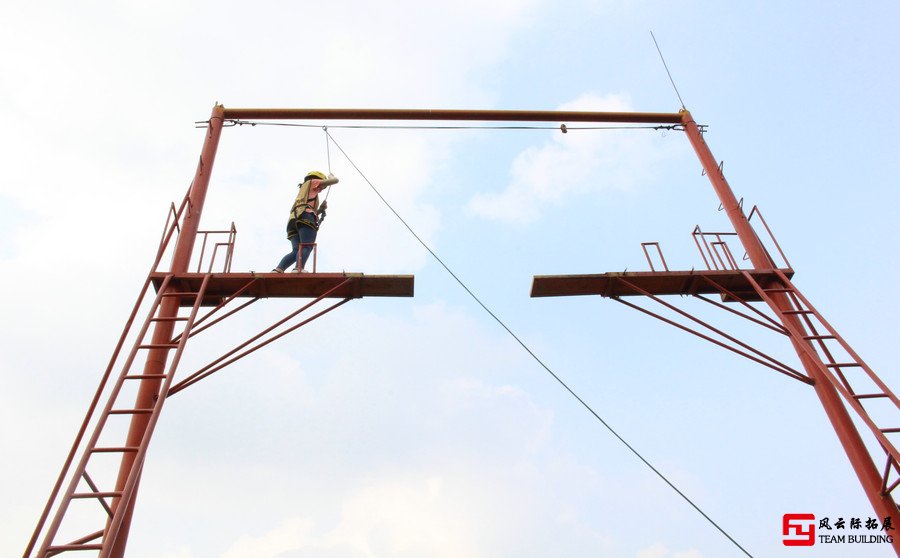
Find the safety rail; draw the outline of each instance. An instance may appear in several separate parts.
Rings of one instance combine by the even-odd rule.
[[[709,271],[730,270],[738,270],[739,266],[723,236],[737,236],[732,232],[703,232],[697,224],[692,233],[695,242],[706,267]],[[657,272],[647,246],[655,246],[665,272],[670,272],[658,242],[642,242],[641,247],[652,272]],[[711,242],[707,237],[715,238]]]
[[[726,237],[738,236],[736,232],[703,232],[698,224],[693,231],[692,235],[706,267],[710,270],[736,270],[740,268],[727,243]],[[781,247],[764,218],[758,206],[753,206],[747,220],[750,225],[754,216],[758,216],[763,225],[769,238],[780,256],[783,265],[779,265],[766,246],[761,242],[767,257],[775,268],[792,269],[790,264]],[[748,257],[745,251],[742,260],[746,261]],[[707,239],[715,239],[711,241]]]
[[[170,204],[158,249],[157,254],[150,272],[156,272],[160,263],[173,236],[177,237],[181,231],[181,221],[186,208],[190,214],[190,199],[186,195],[181,204],[177,209],[174,202]]]
[[[691,233],[707,271],[738,271],[741,267],[728,244],[728,238],[738,236],[736,232],[724,231],[708,232],[701,229],[697,224]],[[777,262],[767,247],[763,245],[766,254],[774,267],[788,270],[792,269],[789,261],[763,216],[759,207],[754,205],[748,217],[748,223],[758,216],[768,236],[780,257],[782,265]],[[642,242],[641,246],[651,271],[657,271],[648,247],[655,247],[665,272],[669,269],[658,242]],[[742,261],[748,260],[748,256],[745,251]]]
[[[641,242],[642,249],[649,264],[652,271],[656,271],[651,258],[650,254],[647,249],[647,246],[655,246],[659,255],[663,267],[665,271],[669,271],[668,267],[658,242]]]
[[[224,251],[224,261],[221,268],[222,273],[230,273],[235,243],[237,233],[235,224],[232,222],[228,230],[219,230],[197,231],[197,234],[202,236],[201,246],[196,269],[197,273],[204,272],[204,263],[211,235],[226,235],[225,240],[213,242],[210,259],[206,267],[205,272],[212,273],[220,250]],[[156,258],[152,267],[151,273],[157,272],[161,261],[173,239],[177,239],[181,232],[184,218],[190,214],[191,209],[190,198],[186,196],[182,202],[177,208],[174,202],[170,204],[157,252]]]
[[[200,273],[203,266],[203,262],[206,252],[207,245],[210,235],[227,235],[227,241],[214,243],[208,268],[205,271],[212,274],[217,254],[220,248],[225,251],[225,260],[222,271],[225,273],[230,273],[236,234],[236,227],[232,221],[230,229],[224,230],[198,231],[198,234],[203,236],[199,258],[197,265],[197,272]]]
[[[752,221],[754,215],[758,215],[760,220],[773,243],[777,249],[785,266],[786,269],[792,269],[791,265],[776,239],[770,228],[766,222],[758,206],[754,205],[748,217],[748,222]],[[766,249],[767,256],[768,254],[771,261],[775,261],[774,260]]]
[[[708,270],[737,270],[739,267],[724,237],[737,235],[733,232],[703,232],[698,224],[692,232],[692,236],[700,254]],[[711,242],[708,238],[714,239]]]

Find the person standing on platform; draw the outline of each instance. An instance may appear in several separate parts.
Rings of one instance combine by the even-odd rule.
[[[327,176],[318,171],[310,171],[299,186],[299,192],[292,207],[287,225],[287,237],[291,244],[291,252],[285,255],[272,271],[278,273],[282,273],[293,263],[292,272],[307,273],[305,265],[315,243],[321,218],[324,214],[328,203],[319,201],[319,193],[330,185],[336,184],[339,180],[332,173]],[[298,266],[298,251],[300,255],[300,261]]]

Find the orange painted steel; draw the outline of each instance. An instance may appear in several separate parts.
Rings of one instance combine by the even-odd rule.
[[[145,457],[165,400],[172,391],[172,382],[187,340],[204,329],[261,298],[282,297],[344,298],[328,309],[292,326],[223,363],[216,361],[214,369],[202,371],[206,375],[293,331],[323,314],[353,299],[369,296],[413,296],[413,276],[385,276],[356,273],[264,274],[230,272],[236,229],[205,231],[198,230],[221,131],[224,126],[223,107],[218,105],[213,109],[195,176],[180,207],[171,206],[153,265],[125,327],[23,556],[48,557],[70,552],[99,551],[99,558],[124,557]],[[55,541],[72,502],[95,501],[104,513],[97,524],[105,523],[104,529],[61,544]],[[158,291],[104,406],[99,405],[138,313],[152,287]],[[114,455],[120,461],[114,490],[100,489],[87,470],[92,455]],[[116,444],[98,444],[110,417],[122,414],[131,419],[126,439]],[[250,298],[248,302],[196,331],[191,329],[239,297]],[[138,386],[134,404],[116,405],[125,383]],[[174,251],[168,272],[159,271],[160,264],[174,238]],[[139,351],[146,351],[147,357],[142,372],[131,372]],[[203,240],[195,272],[189,269],[199,236]],[[209,243],[210,235],[226,235],[226,241]],[[198,320],[198,312],[203,305],[215,307]],[[192,308],[188,317],[178,315],[181,307]],[[184,323],[184,330],[175,334],[175,323]],[[204,267],[204,257],[209,250],[209,265]],[[93,434],[85,436],[93,421]],[[221,263],[224,271],[213,272]],[[82,481],[89,488],[79,491]]]
[[[642,289],[628,280],[620,277],[616,282],[624,283],[636,294],[640,294],[664,306],[678,314],[702,326],[711,332],[725,339],[728,343],[720,341],[695,329],[683,325],[618,297],[613,298],[618,302],[652,316],[662,321],[735,353],[757,363],[797,380],[809,384],[813,384],[811,379],[789,366],[741,341],[719,329],[663,300],[651,292]]]
[[[23,555],[24,558],[28,558],[36,546],[59,495],[66,477],[74,462],[77,451],[81,448],[92,418],[100,402],[101,396],[107,385],[114,367],[124,347],[125,342],[151,284],[149,276],[142,287],[121,335],[114,349],[108,365],[102,376],[97,390],[88,408],[82,423],[38,521],[36,527]],[[156,256],[151,269],[157,269],[163,257],[165,249],[178,227],[178,221],[188,205],[188,201],[186,197],[180,207],[176,211],[174,204],[167,220]],[[64,497],[52,521],[45,538],[44,546],[48,546],[53,540],[66,509],[66,500]],[[106,531],[103,530],[78,539],[65,546],[77,546],[101,537]],[[75,488],[71,483],[65,494],[73,493]],[[78,467],[84,471],[84,456]],[[42,550],[39,555],[45,556],[50,553]],[[88,448],[94,443],[88,441]]]
[[[319,312],[282,332],[262,341],[249,349],[243,350],[309,308],[320,301],[331,297],[345,285],[350,282],[351,278],[345,277],[340,283],[336,284],[299,309],[291,313],[268,328],[250,338],[199,370],[189,375],[178,384],[171,387],[166,393],[166,397],[173,395],[194,384],[232,363],[304,325],[348,302],[352,298],[346,297],[324,310]]]
[[[127,441],[123,447],[96,448],[96,435],[88,444],[88,452],[106,451],[122,455],[115,491],[99,492],[84,469],[84,457],[37,555],[43,557],[76,550],[100,550],[99,558],[121,558],[125,551],[146,449],[186,338],[191,337],[190,327],[202,302],[220,306],[234,297],[232,293],[248,291],[244,297],[297,296],[298,290],[323,291],[353,283],[343,294],[345,301],[358,296],[412,296],[412,277],[392,276],[385,281],[350,279],[344,274],[313,286],[314,278],[269,278],[261,276],[226,277],[245,274],[192,274],[188,271],[221,131],[227,120],[248,119],[370,120],[576,122],[672,125],[684,129],[754,268],[750,271],[718,270],[691,273],[702,280],[677,276],[680,272],[657,272],[645,290],[635,282],[639,277],[607,278],[604,291],[624,284],[629,291],[604,295],[615,297],[635,294],[654,295],[652,281],[676,279],[659,290],[690,290],[693,295],[709,291],[709,284],[728,301],[765,300],[778,314],[867,495],[880,518],[891,517],[894,525],[900,525],[897,509],[887,484],[896,450],[889,444],[886,473],[883,480],[837,392],[857,398],[853,408],[867,418],[858,401],[865,397],[888,397],[897,405],[897,398],[880,382],[881,393],[857,395],[837,384],[829,369],[848,365],[822,362],[811,340],[826,336],[808,334],[800,313],[809,327],[811,313],[838,339],[837,335],[790,284],[790,270],[779,270],[753,229],[716,162],[690,112],[671,113],[530,111],[423,109],[280,109],[226,108],[217,104],[213,109],[198,166],[190,190],[171,227],[167,224],[153,271],[157,268],[164,248],[178,226],[179,215],[185,215],[178,234],[170,273],[148,278],[100,386],[25,555],[30,556],[60,488],[124,340],[144,296],[151,284],[159,290],[154,307],[159,306],[159,315],[155,319],[151,310],[141,337],[151,321],[156,323],[151,343],[135,347],[149,350],[142,374],[127,377],[128,363],[122,377],[140,381]],[[50,545],[69,503],[74,498],[95,498],[111,513],[106,529],[62,545]],[[179,284],[196,280],[202,284],[187,287],[198,291],[190,318],[178,318],[178,310],[184,303]],[[556,282],[556,290],[599,289],[596,275],[586,282]],[[175,320],[189,319],[186,329],[172,344]],[[81,475],[91,487],[93,493],[74,493]],[[871,377],[875,374],[849,349],[856,362],[851,365],[863,367]],[[175,358],[166,373],[166,359],[177,344]],[[900,556],[900,537],[895,537],[894,549]],[[204,298],[209,285],[214,286],[208,302]],[[110,401],[103,417],[113,412]],[[134,413],[153,408],[152,414]],[[102,544],[87,544],[102,537]]]
[[[480,121],[573,122],[653,124],[682,124],[682,116],[678,113],[604,112],[572,111],[483,110],[425,109],[269,109],[247,108],[225,108],[223,115],[224,119],[329,120],[405,120],[428,121]]]
[[[237,272],[233,273],[213,273],[201,306],[215,306],[231,295],[241,290],[240,297],[265,298],[298,298],[309,297],[313,298],[339,284],[343,285],[340,289],[330,294],[331,298],[389,297],[412,297],[414,293],[414,277],[410,275],[367,275],[360,273],[266,273]],[[186,273],[176,275],[176,285],[187,291],[195,291],[207,273]],[[163,272],[157,272],[150,275],[154,287],[159,288],[167,274]],[[183,307],[192,304],[182,300]]]
[[[716,294],[725,289],[740,300],[759,301],[761,300],[740,270],[690,270],[692,271],[636,272],[614,272],[595,274],[541,276],[534,276],[531,297],[545,297],[599,295],[606,297],[643,296],[643,290],[659,295],[681,295]],[[778,278],[773,270],[756,270],[751,273],[760,281],[765,282]],[[635,290],[634,285],[642,290]]]
[[[218,146],[224,121],[223,114],[225,108],[217,104],[212,110],[205,140],[188,196],[188,211],[181,228],[181,233],[177,239],[171,267],[172,273],[184,273],[188,271]],[[173,336],[175,324],[173,320],[177,316],[181,297],[167,297],[161,306],[151,342],[159,346],[148,354],[143,374],[151,377],[141,380],[134,408],[150,408],[159,396],[163,380],[157,376],[163,374],[170,349],[166,347]],[[114,542],[102,550],[99,558],[120,558],[124,555],[139,484],[142,464],[135,463],[135,455],[124,452],[115,489],[122,492],[127,484],[133,486],[131,496],[124,504],[126,508],[123,514],[115,514],[107,527],[107,537]],[[133,417],[126,442],[126,446],[138,446],[149,441],[144,437],[151,423],[149,417],[138,414]],[[114,512],[120,502],[114,500]]]
[[[680,122],[734,229],[733,233],[702,233],[698,226],[694,232],[694,238],[708,271],[672,271],[559,276],[535,276],[531,296],[563,296],[595,294],[611,298],[670,324],[814,386],[824,410],[873,508],[881,520],[889,519],[893,525],[900,525],[900,515],[891,493],[900,484],[900,480],[890,482],[891,472],[900,475],[900,453],[887,434],[900,432],[900,428],[884,428],[876,424],[862,405],[862,400],[885,399],[900,407],[898,399],[789,281],[793,272],[783,252],[760,214],[764,226],[788,269],[780,269],[744,214],[741,201],[736,198],[689,111],[682,109]],[[765,301],[777,318],[772,320],[775,328],[789,337],[807,375],[772,364],[622,299],[631,296],[645,296],[692,320],[696,319],[659,299],[656,295],[683,294],[697,296],[716,291],[728,302]],[[877,469],[871,453],[861,438],[844,401],[855,411],[870,430],[888,457],[883,476]],[[878,388],[874,393],[856,394],[842,369],[862,369]],[[723,235],[737,236],[754,268],[750,270],[739,269]],[[836,362],[824,340],[835,340],[850,356],[850,362]],[[701,321],[701,325],[734,342],[733,338]],[[900,537],[894,537],[892,543],[895,551],[900,557]],[[698,235],[712,260],[712,267],[703,250]],[[828,330],[824,335],[817,330],[816,323]],[[707,243],[707,235],[715,236],[715,242]],[[761,324],[772,329],[773,324]]]
[[[815,390],[832,425],[871,504],[880,518],[891,518],[893,525],[900,525],[900,513],[890,493],[885,493],[882,478],[868,449],[862,439],[835,387],[825,373],[826,365],[819,356],[810,339],[802,339],[809,336],[786,292],[773,292],[768,295],[779,313],[786,328],[799,334],[791,336],[791,341],[809,377],[813,379]],[[686,111],[681,112],[685,131],[706,172],[736,233],[756,270],[773,269],[777,267],[754,231],[721,171],[690,112]],[[900,556],[900,537],[894,537],[892,544],[896,553]],[[781,280],[774,282],[775,286],[781,284]]]

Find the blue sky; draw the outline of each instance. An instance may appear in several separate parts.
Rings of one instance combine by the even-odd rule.
[[[0,554],[21,554],[152,259],[169,202],[180,199],[193,174],[202,141],[193,121],[206,119],[215,101],[230,107],[323,107],[626,110],[675,113],[680,107],[649,34],[655,32],[685,104],[709,130],[705,137],[745,207],[759,204],[796,270],[795,282],[890,386],[898,385],[895,362],[898,213],[898,6],[888,1],[851,8],[845,3],[626,2],[514,0],[425,5],[404,1],[375,6],[350,0],[309,7],[270,1],[253,8],[233,2],[96,2],[6,6],[0,63],[0,105],[3,109],[0,260],[3,350],[0,357],[0,442],[12,456],[1,463]],[[355,301],[170,400],[151,445],[129,546],[129,556],[177,558],[263,556],[621,556],[639,558],[703,558],[744,555],[623,447],[483,312],[389,213],[346,159],[331,148],[331,170],[342,179],[329,197],[329,219],[320,236],[322,270],[416,274],[416,298]],[[873,514],[812,389],[603,298],[529,299],[532,275],[647,269],[639,243],[659,240],[671,269],[702,266],[689,234],[697,223],[709,231],[729,226],[687,140],[678,132],[430,131],[331,129],[334,139],[430,246],[575,391],[754,556],[846,556],[846,545],[785,548],[779,532],[783,513],[814,513],[820,517],[867,517]],[[287,249],[282,222],[298,179],[309,169],[328,167],[322,130],[257,126],[224,130],[202,227],[238,226],[234,270],[269,270]],[[188,348],[183,375],[297,306],[270,300]],[[735,325],[745,338],[795,363],[783,340]],[[890,556],[887,545],[856,545],[854,556]]]

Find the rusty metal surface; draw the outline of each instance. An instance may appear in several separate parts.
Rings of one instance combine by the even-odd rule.
[[[830,359],[829,349],[823,345],[817,347],[814,343],[815,333],[810,334],[809,314],[798,314],[796,301],[803,296],[789,284],[789,277],[777,279],[776,284],[760,284],[756,288],[780,320],[785,328],[791,333],[791,341],[808,375],[814,382],[813,387],[834,430],[877,516],[892,519],[893,523],[900,523],[900,511],[891,494],[885,492],[884,487],[892,465],[900,461],[896,448],[884,448],[888,453],[888,465],[883,476],[875,462],[871,451],[862,438],[844,402],[848,402],[878,438],[882,434],[850,391],[838,392],[843,388],[823,358]],[[749,258],[756,270],[770,269],[777,266],[750,224],[716,160],[689,112],[683,111],[685,132],[705,171]],[[900,536],[891,541],[896,554],[900,557]],[[760,293],[770,291],[763,297]],[[852,351],[848,345],[843,348]]]
[[[223,126],[222,106],[218,104],[213,107],[210,117],[210,125],[205,136],[199,160],[188,194],[188,209],[180,228],[180,233],[176,238],[171,267],[173,271],[188,271],[191,260]],[[103,549],[98,558],[124,558],[143,463],[133,453],[123,453],[115,491],[123,492],[122,500],[113,502],[115,514],[107,527]],[[148,350],[143,373],[147,377],[141,380],[133,408],[150,408],[154,406],[165,381],[157,376],[164,373],[171,347]],[[157,346],[168,342],[173,337],[174,323],[170,319],[178,316],[177,298],[169,298],[161,302],[152,335],[152,343]],[[155,423],[159,415],[159,409],[151,416],[137,414],[132,417],[126,444],[141,447],[140,456],[144,455],[148,447]],[[173,361],[177,361],[183,348],[182,344],[175,352]],[[193,299],[187,304],[194,306]],[[124,504],[124,510],[117,509]]]
[[[405,109],[315,109],[263,108],[224,108],[224,119],[333,120],[424,120],[471,121],[578,122],[593,122],[651,124],[679,124],[683,121],[681,113],[606,112],[558,111],[504,110]]]
[[[241,291],[238,296],[254,298],[315,298],[335,287],[349,278],[347,284],[331,293],[328,298],[395,297],[412,297],[414,293],[414,275],[365,275],[361,273],[256,273],[249,272],[212,274],[202,306],[214,306],[220,303],[223,299]],[[175,276],[172,281],[177,290],[184,292],[196,292],[205,274],[199,273],[183,273]],[[151,279],[155,288],[162,284],[166,273],[153,273]],[[181,305],[188,306],[192,304],[190,298],[184,298]]]
[[[740,270],[694,270],[690,271],[646,272],[614,272],[599,274],[534,276],[531,297],[573,296],[582,295],[598,295],[606,297],[641,296],[645,293],[633,289],[628,283],[654,295],[675,295],[720,294],[721,290],[716,288],[717,285],[746,301],[756,301],[761,300]],[[765,271],[755,270],[750,272],[756,281],[762,283],[777,279],[774,270]],[[792,270],[783,270],[788,277],[794,276]]]

